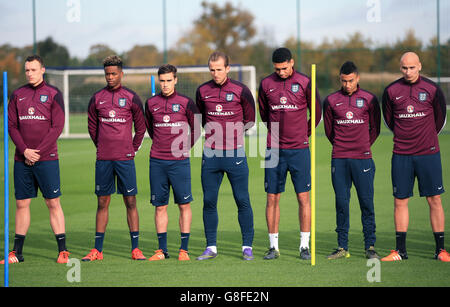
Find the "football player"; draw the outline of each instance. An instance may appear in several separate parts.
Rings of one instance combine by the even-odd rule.
[[[155,224],[159,248],[149,260],[152,261],[165,259],[169,257],[167,246],[168,206],[170,187],[172,187],[175,203],[179,206],[180,215],[179,219],[181,243],[178,257],[180,261],[190,260],[188,249],[192,216],[190,204],[193,200],[191,188],[191,181],[189,151],[201,134],[201,128],[196,115],[200,112],[192,99],[177,92],[176,87],[178,80],[176,67],[167,63],[159,68],[158,75],[161,92],[147,100],[145,107],[145,116],[147,128],[152,141],[150,153],[149,171],[151,198],[151,202],[155,208]]]
[[[338,248],[327,259],[334,259],[350,256],[348,249],[349,214],[350,190],[353,182],[356,189],[360,206],[364,237],[366,258],[379,258],[374,248],[376,239],[375,232],[374,189],[375,166],[372,156],[371,147],[379,135],[380,129],[381,112],[377,97],[373,94],[359,87],[360,76],[356,66],[353,62],[346,62],[341,66],[340,75],[341,89],[330,95],[324,101],[323,114],[325,133],[332,145],[332,155],[331,168],[332,182],[335,193],[336,219],[338,239]]]
[[[16,147],[14,162],[14,182],[16,205],[14,249],[9,253],[8,263],[24,262],[23,251],[24,240],[30,225],[30,204],[32,198],[36,198],[38,189],[40,189],[50,213],[50,223],[56,238],[59,250],[58,263],[67,263],[69,253],[66,248],[65,223],[64,215],[60,201],[61,192],[57,140],[64,128],[65,117],[63,97],[59,89],[45,82],[44,78],[45,68],[42,58],[36,54],[25,59],[25,72],[28,83],[12,93],[8,107],[8,127],[10,136]]]
[[[121,59],[116,56],[109,56],[103,62],[106,81],[107,85],[92,96],[88,108],[88,128],[90,136],[97,149],[95,171],[95,192],[97,199],[95,246],[82,260],[87,261],[103,260],[103,243],[108,220],[111,196],[116,190],[116,179],[118,193],[122,194],[127,214],[127,220],[130,233],[131,245],[131,259],[136,260],[147,260],[138,247],[139,243],[139,218],[136,203],[137,185],[134,158],[142,143],[146,129],[142,102],[136,93],[122,85],[121,81],[124,74],[122,68],[123,64]],[[134,137],[132,133],[134,123],[135,132]]]
[[[391,173],[394,199],[394,216],[396,236],[396,249],[391,251],[389,255],[380,260],[385,261],[397,261],[408,259],[406,244],[406,237],[409,221],[408,201],[413,195],[413,187],[417,176],[420,196],[425,197],[429,205],[431,225],[436,244],[435,258],[441,261],[450,262],[450,254],[444,250],[444,239],[445,217],[440,196],[444,191],[440,151],[438,135],[444,127],[446,120],[446,103],[442,90],[434,82],[420,74],[422,66],[418,55],[412,52],[407,52],[400,58],[400,67],[403,77],[390,84],[384,91],[382,102],[382,107],[385,124],[393,132],[394,138]]]
[[[294,187],[299,207],[300,241],[299,251],[301,259],[307,260],[311,258],[309,251],[309,246],[311,219],[310,199],[309,192],[311,187],[309,138],[311,131],[311,124],[307,117],[307,111],[311,109],[311,83],[310,78],[294,69],[294,60],[289,49],[285,48],[278,48],[273,52],[272,61],[275,72],[263,79],[260,84],[258,97],[259,103],[259,110],[262,121],[266,124],[268,129],[265,174],[265,190],[267,194],[266,215],[270,246],[263,259],[275,259],[279,257],[278,236],[279,231],[280,211],[279,205],[281,194],[285,188],[287,174],[289,170]],[[319,94],[317,90],[316,105],[316,123],[312,123],[317,126],[321,119],[321,108]]]
[[[204,197],[203,210],[203,218],[206,241],[206,249],[196,260],[214,259],[217,255],[217,233],[218,221],[217,202],[219,189],[225,172],[231,184],[238,211],[238,220],[240,225],[242,237],[242,254],[244,260],[254,260],[252,248],[254,233],[253,214],[248,189],[248,180],[249,172],[244,145],[244,133],[254,125],[255,117],[255,102],[252,94],[246,85],[227,77],[230,70],[229,57],[221,52],[215,52],[210,55],[208,62],[210,72],[212,79],[198,87],[196,94],[196,103],[202,115],[202,123],[205,129],[205,141],[202,161],[201,178]]]

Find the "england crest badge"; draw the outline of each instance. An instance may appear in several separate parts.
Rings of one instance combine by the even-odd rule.
[[[226,101],[229,102],[233,101],[234,95],[233,93],[227,93],[226,96]]]
[[[47,102],[48,100],[48,95],[40,95],[40,102],[43,103]]]
[[[118,102],[120,107],[125,107],[126,103],[126,98],[119,98]]]
[[[177,112],[179,112],[180,108],[180,104],[173,104],[172,107],[172,111],[176,113]]]
[[[425,92],[420,92],[419,95],[419,101],[423,102],[427,100],[427,93]]]
[[[356,105],[358,108],[362,108],[364,105],[364,99],[360,98],[356,99]]]
[[[291,85],[291,90],[293,93],[297,93],[299,91],[300,85],[297,83]]]

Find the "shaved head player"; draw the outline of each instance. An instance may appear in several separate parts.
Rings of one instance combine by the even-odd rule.
[[[444,250],[444,234],[445,218],[440,195],[444,192],[440,151],[438,137],[446,122],[446,103],[442,90],[432,81],[420,75],[422,65],[418,55],[412,52],[407,52],[400,58],[400,67],[403,77],[389,85],[384,92],[382,102],[384,120],[387,126],[394,134],[394,143],[391,172],[394,201],[394,216],[396,236],[396,248],[381,261],[397,261],[408,259],[406,244],[406,237],[409,221],[408,201],[413,195],[414,180],[417,176],[420,196],[425,197],[429,206],[431,225],[436,244],[435,257],[439,261],[450,262],[450,254]]]

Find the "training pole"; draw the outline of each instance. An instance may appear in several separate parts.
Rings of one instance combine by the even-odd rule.
[[[156,95],[155,82],[155,78],[152,74],[151,79],[151,95],[152,97]]]
[[[311,261],[311,265],[315,266],[316,255],[315,236],[316,231],[315,218],[315,203],[316,199],[315,194],[316,187],[315,180],[316,182],[315,173],[315,159],[316,155],[315,151],[316,143],[316,129],[315,125],[316,121],[316,65],[312,63],[311,76],[311,145],[311,199]]]
[[[8,140],[9,142],[8,135],[8,90],[7,73],[6,70],[3,74],[3,111],[4,121],[3,119],[4,127],[3,126],[4,134],[4,223],[5,227],[4,232],[4,257],[5,261],[4,268],[4,287],[9,287],[9,263],[8,259],[9,247],[9,175]]]

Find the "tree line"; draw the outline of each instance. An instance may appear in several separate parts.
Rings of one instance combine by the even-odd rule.
[[[319,44],[306,41],[300,41],[300,59],[298,59],[298,43],[295,37],[288,38],[283,45],[291,49],[297,64],[296,69],[310,75],[310,64],[317,64],[317,82],[322,93],[330,91],[338,86],[338,72],[341,65],[348,60],[354,61],[363,75],[361,82],[368,89],[379,95],[383,87],[399,76],[399,57],[407,50],[417,52],[424,64],[422,72],[429,76],[436,76],[439,71],[442,76],[450,76],[450,40],[439,46],[441,56],[438,57],[437,39],[433,38],[428,42],[422,42],[411,29],[406,32],[404,37],[391,44],[375,45],[371,39],[357,31],[344,39],[325,39]],[[272,43],[273,39],[264,35],[257,36],[257,30],[254,24],[254,16],[248,11],[228,3],[220,4],[203,1],[201,14],[170,49],[165,52],[169,63],[176,65],[205,65],[209,54],[215,50],[221,50],[230,55],[233,64],[255,65],[257,73],[257,81],[273,71],[271,60],[272,51],[278,47]],[[152,44],[136,45],[127,51],[120,53],[111,46],[104,44],[97,44],[90,47],[88,56],[82,59],[70,55],[69,48],[55,41],[51,36],[37,43],[37,51],[43,58],[47,67],[77,67],[82,66],[101,67],[103,59],[108,55],[117,54],[122,57],[128,67],[157,66],[163,64],[164,52]],[[26,56],[32,53],[33,45],[20,48],[5,44],[0,47],[0,68],[9,72],[11,89],[25,82],[23,71],[23,62]]]

